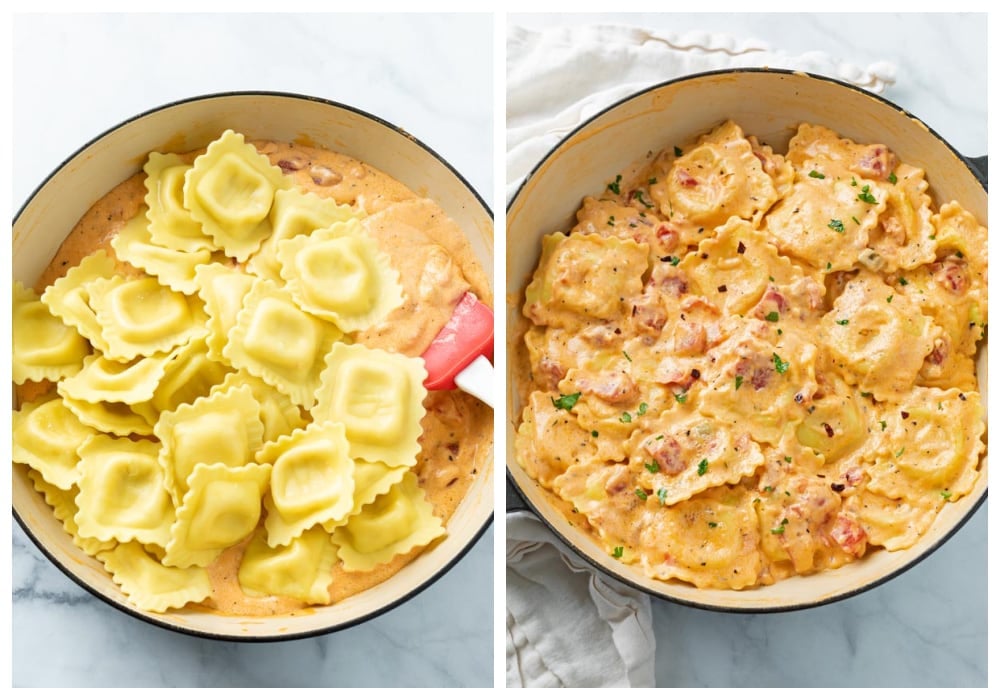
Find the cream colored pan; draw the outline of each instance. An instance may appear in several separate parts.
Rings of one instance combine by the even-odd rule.
[[[925,169],[934,202],[959,201],[987,226],[986,157],[970,162],[921,121],[890,102],[833,79],[780,70],[750,69],[697,74],[656,86],[617,103],[576,130],[549,153],[529,175],[509,205],[507,223],[507,292],[515,302],[507,308],[508,356],[512,358],[523,291],[538,261],[542,235],[570,228],[583,196],[603,190],[608,174],[618,172],[648,152],[656,153],[667,144],[684,142],[729,118],[782,153],[799,122],[818,123],[860,143],[885,143],[905,162]],[[821,605],[865,591],[905,571],[939,547],[966,522],[987,497],[986,457],[974,492],[955,503],[947,504],[925,536],[912,548],[896,552],[877,551],[861,562],[815,575],[788,579],[767,587],[742,591],[700,590],[684,583],[653,581],[605,553],[601,547],[569,525],[544,496],[544,491],[518,465],[513,453],[514,418],[522,412],[517,399],[510,391],[507,400],[507,449],[508,509],[522,507],[521,498],[570,546],[597,568],[655,596],[703,608],[744,612],[789,610]],[[984,405],[986,400],[986,351],[983,347],[977,362]]]
[[[31,287],[74,225],[95,201],[125,179],[139,171],[149,151],[179,152],[203,147],[229,127],[251,138],[292,141],[325,147],[363,160],[407,185],[418,194],[435,199],[464,230],[483,268],[492,271],[493,249],[492,212],[462,176],[428,147],[397,127],[350,107],[300,95],[256,92],[208,95],[167,105],[124,122],[81,147],[35,191],[17,215],[13,225],[13,272],[16,279]],[[76,548],[39,494],[35,492],[23,468],[15,467],[13,475],[13,514],[28,535],[58,568],[91,593],[133,616],[167,628],[208,637],[256,641],[270,641],[315,635],[354,625],[405,602],[439,578],[468,551],[493,520],[493,469],[481,469],[462,504],[448,523],[448,536],[385,582],[335,605],[308,609],[307,614],[263,618],[231,616],[188,610],[158,614],[141,611],[130,605],[99,562]]]

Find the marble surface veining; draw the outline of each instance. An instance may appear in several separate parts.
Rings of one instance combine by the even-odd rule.
[[[270,90],[311,94],[358,107],[407,130],[449,161],[489,203],[492,198],[492,17],[485,15],[352,16],[348,15],[52,15],[15,15],[13,41],[14,208],[18,208],[49,173],[82,144],[122,120],[170,101],[210,92],[241,90]],[[367,623],[329,635],[297,641],[249,644],[204,640],[164,630],[129,617],[90,596],[56,569],[13,523],[12,682],[16,686],[484,686],[493,682],[493,527],[454,568],[412,600]]]
[[[987,681],[987,509],[984,504],[961,531],[920,564],[878,588],[845,601],[810,610],[768,615],[736,615],[699,610],[657,600],[653,604],[656,639],[656,678],[659,686],[846,686],[850,687],[985,686]],[[919,117],[967,156],[987,154],[987,25],[985,15],[915,14],[814,15],[662,14],[620,15],[511,15],[508,23],[538,29],[558,24],[613,23],[650,27],[676,32],[719,32],[766,41],[772,48],[794,54],[817,50],[861,66],[888,60],[896,65],[896,82],[883,95]]]

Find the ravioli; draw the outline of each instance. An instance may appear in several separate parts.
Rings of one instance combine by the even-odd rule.
[[[584,197],[569,234],[544,232],[538,265],[524,291],[518,384],[521,412],[515,419],[514,456],[523,469],[610,556],[651,578],[737,591],[850,565],[877,549],[898,550],[915,545],[942,509],[971,493],[984,476],[985,424],[975,362],[987,323],[987,229],[957,202],[934,203],[928,176],[920,167],[902,162],[886,145],[855,143],[820,125],[800,124],[783,155],[730,122],[644,158],[623,175],[608,175],[604,190]]]
[[[218,140],[211,143],[205,153],[197,158],[190,169],[185,172],[183,190],[184,206],[212,240],[214,248],[243,263],[261,244],[272,232],[269,216],[277,190],[288,188],[288,182],[278,167],[274,166],[250,144],[245,143],[243,135],[227,129]]]
[[[488,281],[462,231],[437,204],[355,159],[314,147],[248,140],[229,130],[200,153],[151,153],[141,172],[99,200],[72,232],[36,290],[14,282],[14,376],[19,407],[13,414],[13,458],[83,553],[97,557],[133,607],[153,612],[199,606],[246,616],[294,613],[306,606],[332,604],[391,577],[447,532],[446,523],[491,453],[492,415],[487,406],[458,391],[428,393],[416,339],[434,336],[466,290],[490,303]]]
[[[65,325],[32,290],[26,290],[21,284],[15,283],[13,297],[13,323],[15,340],[13,351],[12,373],[15,383],[22,383],[26,381],[57,380],[74,374],[82,368],[84,359],[89,353],[89,344],[73,327]]]

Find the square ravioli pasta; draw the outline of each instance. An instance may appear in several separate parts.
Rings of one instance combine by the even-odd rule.
[[[901,162],[886,145],[855,143],[822,126],[801,124],[782,155],[727,120],[709,132],[636,162],[622,175],[609,174],[605,191],[584,198],[570,231],[544,232],[538,265],[523,291],[523,329],[514,362],[522,414],[516,418],[515,458],[561,511],[614,557],[653,578],[708,588],[740,590],[849,565],[877,548],[896,551],[915,545],[947,503],[966,497],[984,476],[985,422],[975,365],[987,323],[987,230],[958,202],[933,202],[923,169]]]
[[[133,605],[150,612],[194,606],[239,615],[293,614],[306,606],[333,604],[388,579],[448,533],[447,524],[492,448],[492,411],[477,399],[458,391],[426,391],[422,353],[467,291],[490,303],[489,283],[461,229],[434,203],[364,163],[320,147],[258,141],[228,130],[201,152],[150,154],[142,170],[101,198],[75,227],[33,288],[14,284],[13,350],[17,406],[13,418],[13,457],[76,544],[98,560]]]

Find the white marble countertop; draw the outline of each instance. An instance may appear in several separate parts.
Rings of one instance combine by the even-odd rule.
[[[659,686],[888,687],[909,686],[986,686],[987,674],[987,506],[983,506],[958,534],[920,564],[879,588],[844,601],[810,610],[767,615],[737,615],[704,611],[656,600],[653,605],[656,640],[656,678]],[[507,22],[536,30],[560,24],[609,23],[648,27],[674,32],[707,31],[763,40],[775,48],[794,54],[817,50],[862,66],[884,59],[897,65],[896,82],[882,94],[919,117],[967,156],[987,153],[986,15],[775,15],[712,14],[512,15]]]
[[[16,210],[59,163],[87,141],[126,118],[180,98],[218,91],[265,90],[305,93],[352,105],[406,129],[449,161],[489,203],[492,199],[492,20],[490,16],[211,15],[15,15],[13,25],[13,118],[14,150],[13,205]],[[13,528],[12,681],[15,686],[486,686],[493,684],[493,527],[453,569],[415,598],[372,621],[331,635],[291,642],[246,644],[197,639],[142,623],[91,597],[50,564],[14,523]]]

